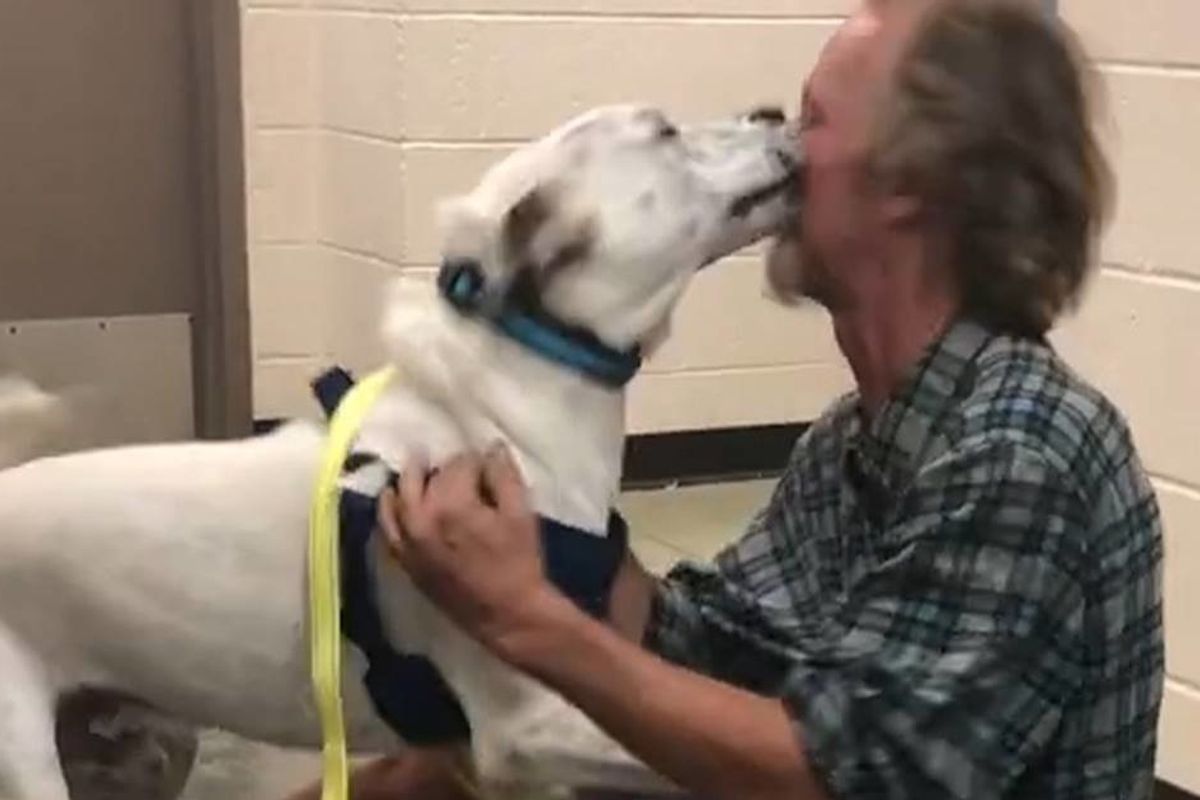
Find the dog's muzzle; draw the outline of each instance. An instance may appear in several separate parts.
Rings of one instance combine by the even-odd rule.
[[[785,197],[789,205],[799,205],[802,185],[802,162],[796,155],[783,150],[774,150],[773,155],[783,169],[783,176],[734,200],[729,207],[729,215],[736,219],[743,219],[749,216],[756,208],[781,196]]]

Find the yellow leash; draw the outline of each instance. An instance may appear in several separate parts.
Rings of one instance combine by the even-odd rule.
[[[339,490],[337,485],[351,446],[367,414],[394,376],[393,368],[384,368],[359,381],[346,395],[332,416],[311,503],[308,558],[309,580],[311,675],[323,738],[322,763],[322,800],[349,800],[349,766],[341,690],[341,621]],[[487,799],[463,769],[452,769],[452,776],[468,794],[478,800]]]
[[[349,800],[349,766],[341,690],[342,647],[340,618],[339,491],[337,484],[350,448],[368,412],[392,378],[393,370],[387,367],[359,382],[349,391],[332,416],[311,504],[308,560],[311,674],[323,738],[323,767],[322,800]]]

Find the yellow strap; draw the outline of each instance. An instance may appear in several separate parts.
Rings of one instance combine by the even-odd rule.
[[[309,582],[311,669],[314,691],[323,737],[323,769],[322,800],[348,800],[349,780],[347,745],[341,693],[341,667],[340,590],[338,482],[351,446],[368,412],[386,387],[394,372],[389,368],[378,371],[356,384],[345,397],[333,415],[312,499],[309,538]]]

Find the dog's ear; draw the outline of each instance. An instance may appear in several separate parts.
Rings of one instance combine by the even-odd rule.
[[[501,239],[505,261],[512,275],[542,288],[559,273],[585,260],[591,253],[595,239],[594,223],[590,216],[581,213],[570,204],[563,193],[547,185],[541,185],[530,190],[508,212],[503,223]]]
[[[531,259],[533,246],[536,238],[550,219],[552,202],[551,193],[547,188],[536,187],[525,194],[509,211],[504,220],[502,236],[505,255],[509,263],[519,268]]]

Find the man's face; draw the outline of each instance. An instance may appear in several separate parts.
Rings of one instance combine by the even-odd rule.
[[[825,48],[806,85],[801,108],[801,141],[806,163],[804,197],[796,239],[781,246],[772,266],[775,281],[834,310],[841,304],[855,264],[863,261],[875,240],[874,221],[882,218],[877,209],[879,198],[870,189],[866,168],[875,99],[886,81],[884,28],[878,14],[866,7],[850,18]]]

